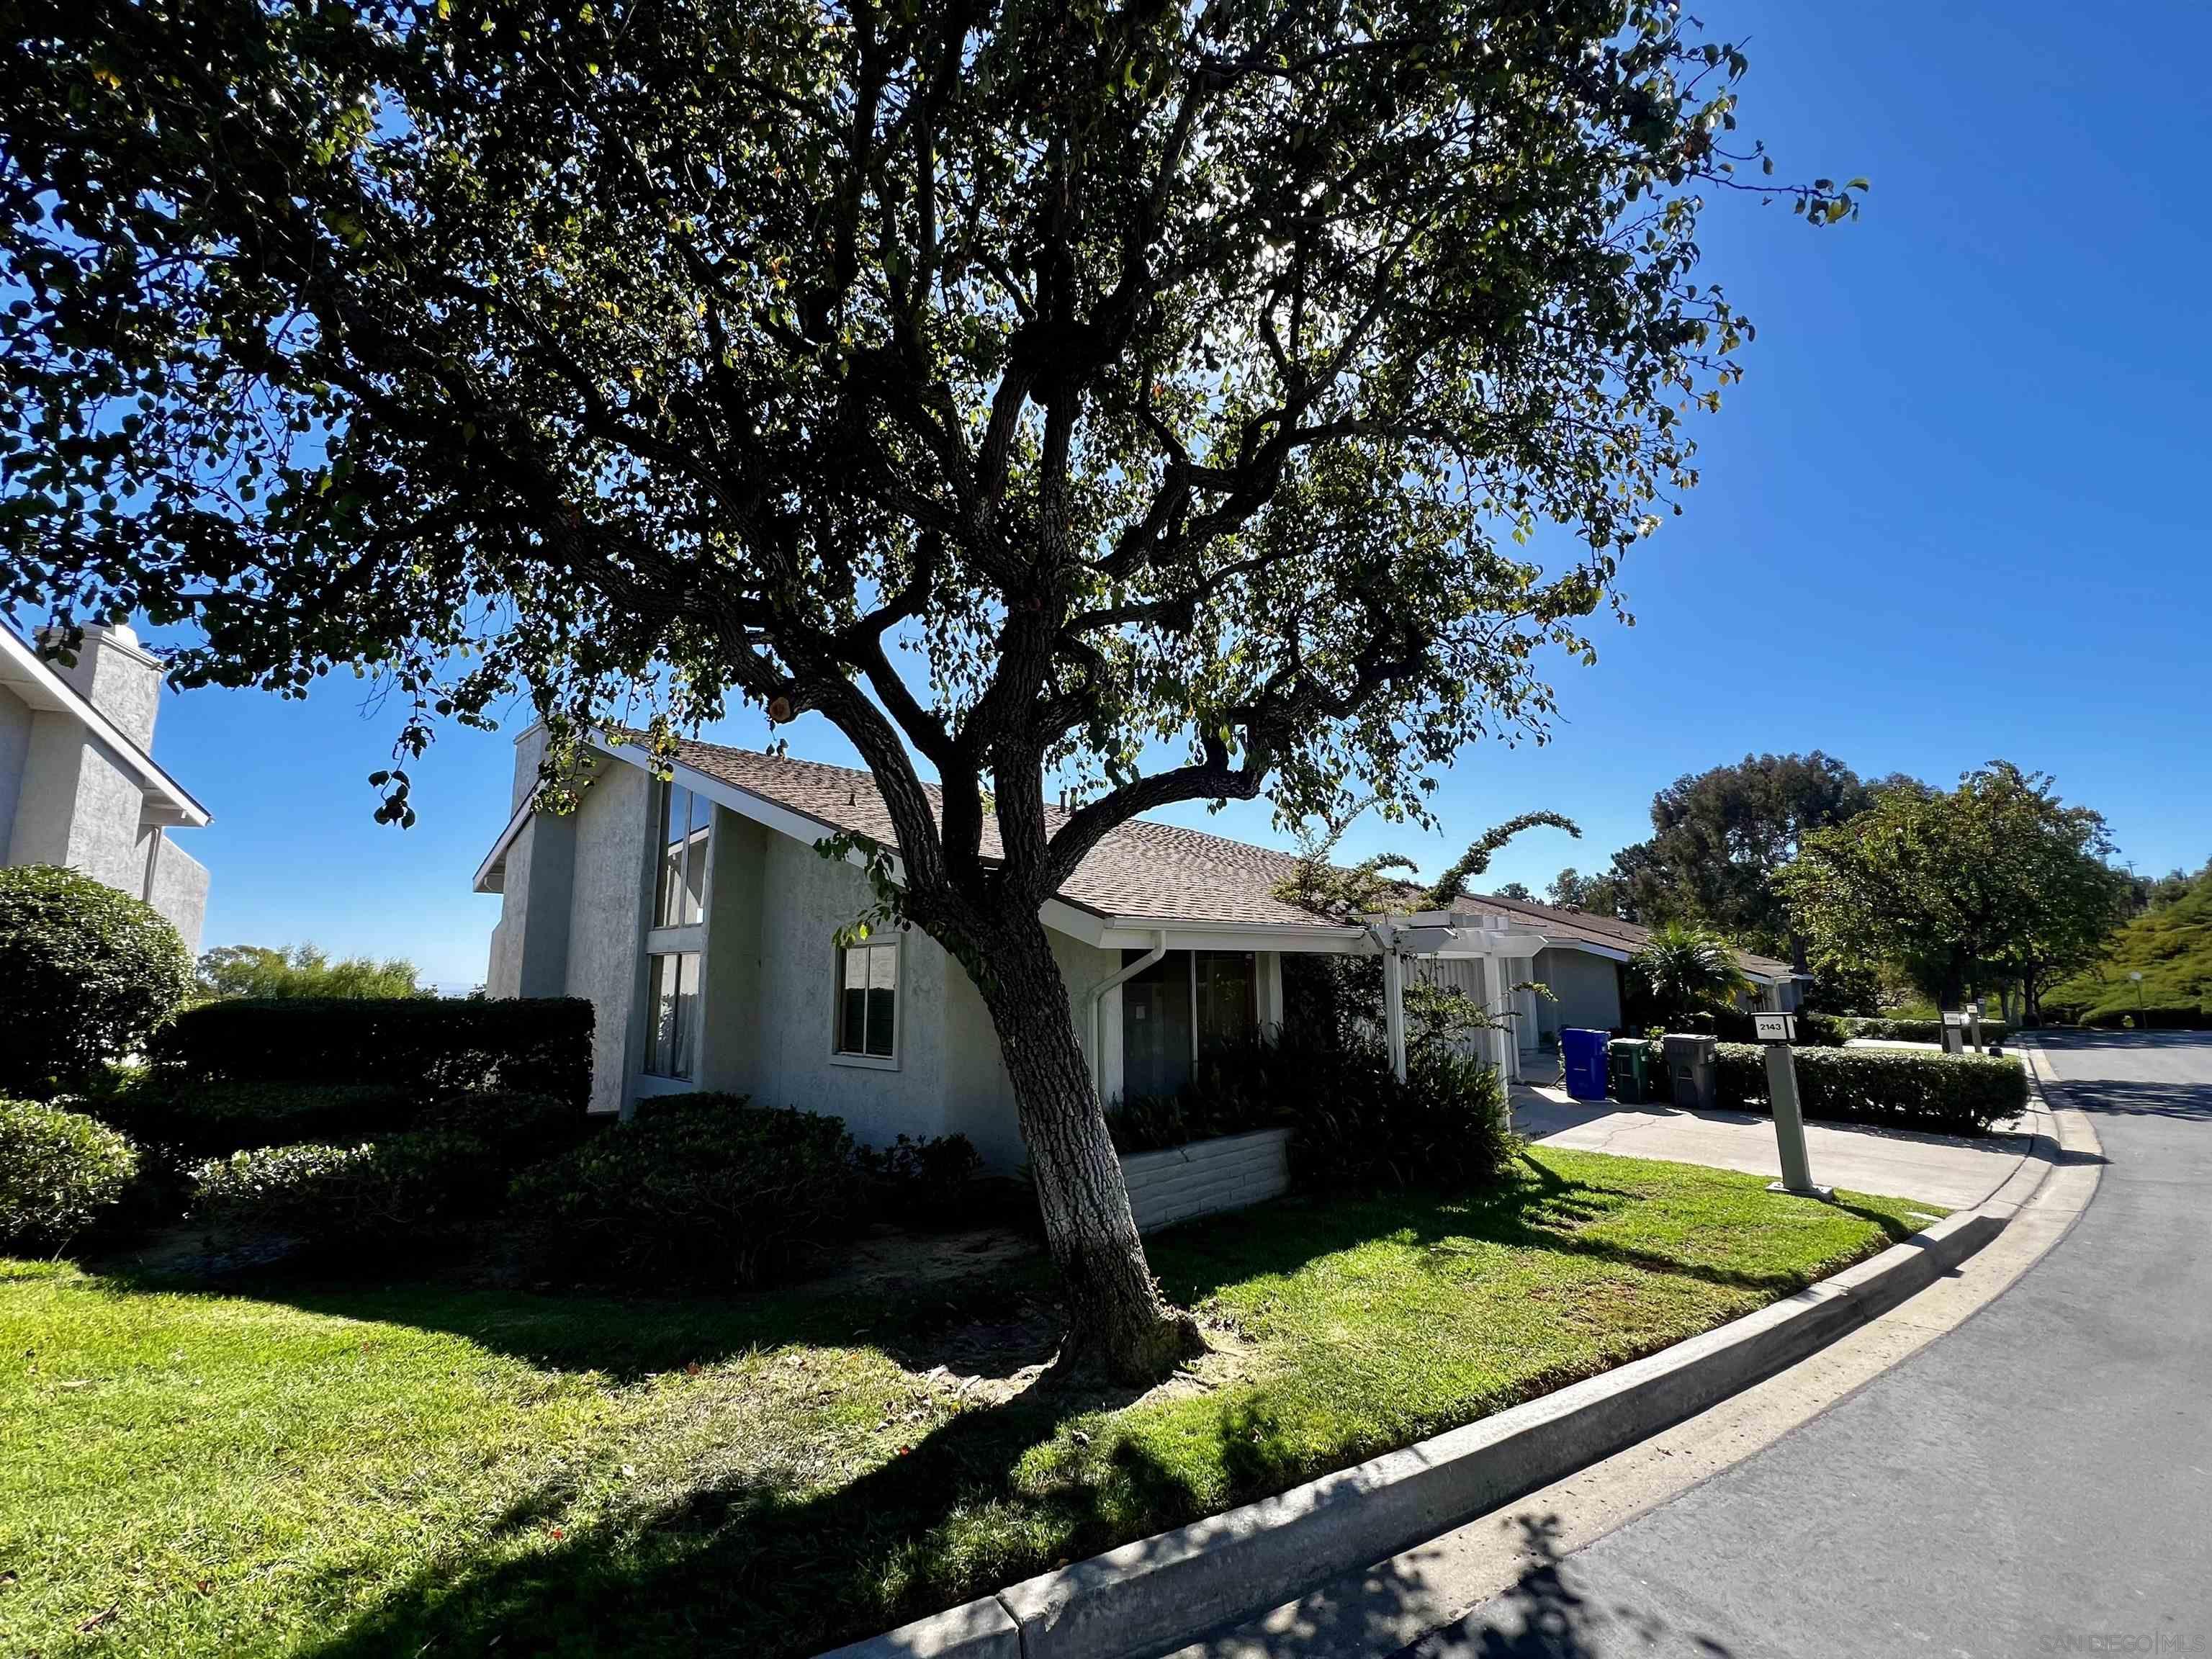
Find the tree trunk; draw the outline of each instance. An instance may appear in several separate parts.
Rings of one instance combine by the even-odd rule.
[[[1015,1093],[1049,1248],[1063,1280],[1069,1320],[1059,1363],[1064,1371],[1102,1370],[1120,1382],[1152,1382],[1205,1347],[1194,1319],[1164,1302],[1152,1275],[1133,1220],[1125,1180],[1076,1034],[1068,995],[1042,924],[1033,919],[1000,932],[982,957],[989,971],[979,982]]]

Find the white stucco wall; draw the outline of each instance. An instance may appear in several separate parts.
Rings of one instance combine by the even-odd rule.
[[[798,1107],[842,1117],[858,1140],[886,1145],[902,1133],[918,1137],[946,1133],[945,1090],[946,978],[959,971],[939,946],[916,929],[902,933],[895,1067],[849,1064],[832,1058],[836,933],[866,913],[874,901],[866,877],[856,865],[824,860],[810,846],[778,833],[764,836],[758,913],[760,969],[755,1005],[754,1097],[763,1105]],[[710,955],[724,942],[709,931]]]
[[[178,845],[173,836],[164,836],[155,847],[155,832],[149,832],[147,850],[153,862],[149,902],[176,928],[188,952],[197,957],[200,948],[210,880],[208,870]]]
[[[623,1105],[634,1067],[632,1020],[642,993],[641,943],[647,908],[646,880],[651,777],[641,769],[617,764],[585,790],[574,817],[575,843],[565,981],[565,994],[590,998],[596,1006],[591,1110],[615,1111]],[[510,915],[508,951],[514,953]]]
[[[31,735],[33,712],[25,702],[4,689],[0,689],[0,863],[29,862],[11,857],[10,848]]]

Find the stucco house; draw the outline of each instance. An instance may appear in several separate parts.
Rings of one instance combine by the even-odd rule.
[[[209,886],[208,871],[168,837],[173,829],[204,827],[210,821],[209,811],[151,757],[163,672],[127,626],[88,628],[73,666],[43,659],[32,644],[0,623],[0,865],[63,865],[149,902],[176,927],[189,951],[198,955]]]
[[[855,862],[824,859],[814,843],[841,830],[893,842],[889,816],[867,773],[706,744],[680,744],[669,781],[654,779],[641,745],[598,744],[576,810],[556,817],[530,805],[544,740],[534,730],[518,740],[510,819],[476,873],[475,890],[503,896],[486,982],[490,996],[577,994],[597,1005],[593,1109],[616,1111],[643,1094],[720,1089],[841,1115],[862,1140],[964,1133],[992,1166],[1012,1170],[1024,1159],[1012,1092],[983,1003],[957,962],[917,929],[840,948],[836,933],[872,906],[868,881]],[[1325,921],[1275,896],[1293,863],[1290,854],[1140,818],[1112,831],[1044,909],[1078,1036],[1103,1099],[1174,1090],[1205,1054],[1282,1026],[1284,957],[1310,951],[1382,955],[1389,1006],[1411,973],[1459,985],[1489,1007],[1510,1003],[1514,1030],[1478,1034],[1493,1061],[1516,1076],[1547,1028],[1620,1023],[1618,965],[1633,950],[1613,923],[1484,898],[1358,927]],[[1753,968],[1771,1005],[1795,1006],[1796,988],[1785,963]],[[1557,1007],[1516,987],[1532,979],[1559,987]],[[1402,1014],[1389,1035],[1402,1054]]]

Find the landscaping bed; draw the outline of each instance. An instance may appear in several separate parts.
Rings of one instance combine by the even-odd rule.
[[[1474,1419],[1713,1328],[1879,1250],[1940,1212],[1898,1200],[1849,1198],[1836,1206],[1771,1195],[1759,1176],[1537,1148],[1474,1195],[1297,1198],[1157,1236],[1149,1254],[1170,1294],[1202,1312],[1214,1350],[1183,1376],[1139,1397],[1077,1397],[1033,1384],[1054,1329],[1047,1265],[981,1237],[974,1273],[940,1271],[967,1247],[948,1240],[926,1281],[876,1273],[745,1297],[647,1300],[493,1289],[454,1273],[386,1285],[271,1276],[210,1287],[37,1262],[0,1267],[0,1651],[342,1654],[614,1651],[803,1655]]]

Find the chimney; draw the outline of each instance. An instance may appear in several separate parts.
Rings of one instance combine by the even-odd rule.
[[[112,626],[86,625],[74,665],[50,659],[48,665],[142,750],[150,753],[163,673],[162,664],[140,647],[134,632],[126,623]],[[57,629],[40,632],[41,646],[61,642]]]

